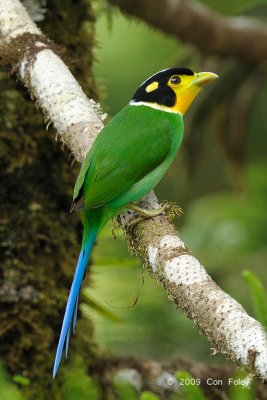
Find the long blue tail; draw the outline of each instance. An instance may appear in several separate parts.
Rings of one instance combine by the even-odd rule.
[[[53,380],[57,373],[61,359],[64,347],[65,345],[66,357],[67,357],[70,333],[71,328],[71,324],[73,324],[73,332],[75,331],[75,327],[76,323],[77,315],[78,298],[83,279],[85,274],[86,268],[90,255],[96,236],[99,230],[99,224],[95,221],[87,221],[88,217],[92,217],[94,220],[94,215],[90,213],[85,212],[86,221],[84,221],[84,235],[82,248],[79,257],[76,268],[74,277],[70,291],[62,326],[59,340],[55,359],[54,363],[53,374]],[[91,225],[90,227],[87,225]]]

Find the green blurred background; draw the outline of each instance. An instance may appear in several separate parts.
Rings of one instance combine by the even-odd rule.
[[[241,270],[250,269],[261,278],[266,286],[267,230],[266,206],[267,202],[267,122],[266,107],[267,103],[266,76],[260,69],[247,67],[234,60],[207,59],[191,47],[153,30],[143,23],[128,19],[118,12],[112,12],[96,1],[97,21],[97,41],[95,73],[103,96],[103,108],[112,116],[128,103],[136,89],[148,76],[164,68],[177,65],[185,65],[196,70],[212,70],[220,75],[220,80],[214,87],[204,91],[185,117],[185,140],[175,162],[155,191],[160,199],[176,201],[184,210],[184,216],[176,219],[175,224],[184,241],[218,284],[245,307],[248,312],[252,312],[247,286],[241,275]],[[162,288],[143,271],[140,262],[134,257],[129,256],[126,245],[119,232],[113,241],[110,224],[102,233],[94,250],[90,295],[105,307],[118,321],[114,321],[93,310],[83,302],[81,308],[85,316],[93,317],[97,342],[107,351],[124,356],[129,355],[155,358],[182,357],[210,362],[222,362],[221,356],[210,357],[210,345],[205,338],[199,335],[197,327],[183,315],[167,297]],[[258,14],[264,1],[223,1],[208,0],[204,3],[226,15],[235,15],[239,13]],[[138,304],[130,307],[139,290],[144,273],[145,284],[140,290]]]

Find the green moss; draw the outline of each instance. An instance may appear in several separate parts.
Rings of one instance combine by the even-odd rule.
[[[69,215],[73,186],[78,170],[78,164],[73,169],[67,155],[55,141],[55,133],[51,129],[46,133],[41,112],[37,111],[28,93],[2,72],[0,76],[0,170],[1,178],[0,195],[1,199],[0,208],[0,305],[1,309],[0,332],[0,350],[6,366],[11,375],[20,375],[29,379],[29,385],[23,389],[29,399],[51,399],[61,399],[60,385],[62,374],[52,383],[51,372],[55,351],[67,297],[79,251],[81,235],[81,227],[78,216]],[[90,11],[90,2],[81,0],[77,2],[55,0],[47,2],[49,11],[43,25],[43,31],[60,44],[64,44],[77,62],[72,65],[72,70],[89,95],[97,97],[91,70],[93,60],[92,49],[94,42],[93,17]],[[78,322],[79,334],[74,338],[68,362],[72,364],[72,355],[76,353],[86,354],[87,361],[93,359],[92,326],[89,320]],[[89,23],[91,28],[84,31],[84,25]]]
[[[0,367],[0,396],[1,400],[26,400],[25,398],[19,391],[15,386],[15,385],[11,383],[8,379],[6,375],[6,372],[3,367],[1,362]]]

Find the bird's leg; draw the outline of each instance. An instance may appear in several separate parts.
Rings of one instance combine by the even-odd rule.
[[[135,218],[128,223],[127,228],[131,227],[135,225],[140,222],[150,218],[155,217],[163,213],[163,212],[168,205],[166,204],[159,208],[151,210],[147,210],[130,203],[128,206],[128,208],[135,212],[139,214],[139,217]]]
[[[132,227],[140,222],[144,221],[146,218],[141,216],[140,217],[134,218],[128,223],[126,227],[127,227],[128,230],[131,226]]]
[[[144,220],[153,217],[157,216],[161,214],[165,211],[166,217],[169,222],[171,222],[175,216],[176,215],[180,216],[183,212],[181,208],[174,203],[165,201],[161,203],[161,207],[151,210],[147,210],[130,203],[128,206],[128,208],[138,213],[139,217],[135,218],[132,220],[127,224],[127,228],[131,227]]]
[[[128,208],[136,212],[141,216],[143,217],[143,219],[155,217],[159,215],[164,211],[167,206],[167,204],[164,204],[163,206],[156,209],[151,210],[147,210],[130,203],[128,206]]]

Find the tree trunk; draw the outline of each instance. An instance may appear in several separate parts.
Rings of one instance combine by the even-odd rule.
[[[20,374],[30,379],[31,383],[26,390],[30,398],[47,399],[56,393],[60,376],[51,388],[51,369],[68,293],[81,240],[81,230],[79,218],[69,215],[70,201],[78,167],[71,168],[71,161],[55,140],[55,130],[44,131],[43,114],[37,110],[25,88],[6,77],[8,73],[2,72],[0,76],[0,102],[1,106],[0,121],[0,167],[1,179],[0,194],[1,198],[0,231],[1,260],[0,273],[0,306],[1,310],[0,329],[0,344],[1,356],[11,374]],[[67,53],[73,56],[67,60],[89,97],[98,98],[91,70],[93,59],[92,50],[94,43],[93,15],[88,1],[68,2],[54,0],[48,2],[48,10],[43,28],[45,32],[67,48]],[[72,361],[71,355],[86,347],[87,359],[92,348],[92,327],[90,321],[83,321],[79,329],[79,335],[73,340],[75,349],[70,352],[70,366]]]

